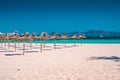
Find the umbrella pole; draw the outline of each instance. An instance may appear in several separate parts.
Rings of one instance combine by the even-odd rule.
[[[42,40],[40,40],[40,52],[42,52]]]
[[[25,42],[23,42],[23,54],[22,55],[26,54],[25,53]]]
[[[81,47],[82,45],[82,38],[80,38],[81,40]]]
[[[1,47],[3,47],[3,41],[1,39]]]
[[[10,40],[8,40],[8,49],[10,49]]]
[[[7,40],[8,46],[7,46],[9,50],[9,39]]]
[[[45,46],[45,39],[44,41],[44,48]]]
[[[2,48],[4,45],[4,40],[2,40]]]
[[[6,39],[5,41],[5,49],[6,47]]]
[[[8,45],[8,50],[9,48],[9,44],[10,46],[9,40],[9,38],[7,41]]]
[[[32,50],[32,41],[30,41],[30,50]]]
[[[1,46],[1,39],[0,41],[0,48]]]
[[[0,40],[0,42],[1,48],[2,46],[1,43],[2,45],[2,40]]]
[[[36,47],[37,45],[37,39],[36,41]]]
[[[54,39],[54,49],[56,49],[56,39]]]
[[[7,43],[8,41],[6,39],[6,49],[7,47]]]
[[[64,40],[65,42],[65,48],[66,46],[66,40]]]
[[[8,49],[10,49],[10,40],[8,40]]]
[[[4,40],[4,46],[6,49],[6,40]]]
[[[62,40],[62,47],[64,43],[64,40]]]
[[[15,53],[16,51],[16,39],[15,41]]]
[[[19,45],[19,40],[18,42],[18,47]]]
[[[74,39],[74,46],[76,46],[76,39]]]

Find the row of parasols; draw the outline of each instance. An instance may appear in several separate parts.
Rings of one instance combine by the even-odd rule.
[[[19,43],[21,40],[23,44],[23,48],[22,51],[23,49],[22,55],[26,54],[25,53],[25,47],[26,41],[29,41],[30,45],[30,51],[32,48],[32,41],[35,40],[40,40],[40,52],[42,52],[43,40],[54,40],[54,49],[56,49],[56,40],[58,39],[62,39],[62,44],[65,44],[65,48],[66,46],[66,39],[74,39],[74,46],[76,46],[76,39],[80,39],[83,40],[81,39],[86,37],[84,35],[80,35],[76,36],[78,35],[74,35],[70,37],[69,37],[66,35],[58,36],[56,32],[53,36],[52,36],[46,33],[47,32],[42,32],[40,36],[38,36],[34,33],[33,33],[30,35],[29,36],[27,32],[25,32],[24,35],[20,36],[20,35],[9,36],[11,35],[0,35],[0,39],[1,47],[4,47],[6,48],[6,42],[8,42],[8,50],[10,47],[11,41],[15,42],[14,43],[14,51],[16,51],[16,45],[17,47],[16,43],[20,44]],[[82,46],[82,41],[81,44]],[[4,42],[4,46],[3,45]],[[36,44],[37,46],[37,43]]]

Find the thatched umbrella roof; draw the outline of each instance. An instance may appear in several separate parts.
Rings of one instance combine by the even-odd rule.
[[[33,31],[31,35],[34,40],[37,40],[38,38],[37,34],[34,32]]]
[[[4,40],[9,40],[10,39],[10,35],[3,35],[5,36],[0,35],[0,37]]]
[[[18,36],[12,36],[8,39],[13,40],[17,40]]]
[[[44,38],[42,36],[38,36],[37,39],[42,40]]]
[[[49,38],[52,39],[59,39],[61,37],[57,36],[57,33],[54,34],[54,35]]]
[[[74,36],[70,37],[74,39],[74,46],[76,46],[76,39],[79,37],[76,35],[72,35]]]
[[[85,38],[87,37],[83,35],[79,35],[78,38]]]
[[[0,36],[0,40],[4,40],[4,38],[1,34]]]
[[[18,36],[17,38],[15,37],[12,38],[16,38],[18,40],[33,40],[32,35],[28,36],[28,32],[24,32],[24,35],[22,37]]]
[[[9,38],[9,36],[4,36],[0,35],[0,40],[8,40]]]
[[[23,35],[22,37],[18,37],[17,40],[25,40],[25,37]]]
[[[33,39],[36,40],[38,39],[38,36],[32,36]]]
[[[43,32],[42,31],[41,36],[44,40],[46,40],[50,39],[51,36],[45,32]]]
[[[15,36],[16,40],[33,40],[33,39],[32,35],[28,36],[27,35],[24,35],[20,37],[19,35],[17,38]],[[14,40],[14,37],[13,38]]]
[[[79,37],[76,35],[74,35],[70,38],[77,39]]]
[[[67,35],[63,35],[62,34],[61,39],[67,39],[69,37]]]
[[[30,36],[25,37],[25,40],[33,40],[33,38],[30,34]]]

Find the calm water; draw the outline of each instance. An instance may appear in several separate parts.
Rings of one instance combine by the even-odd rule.
[[[90,43],[97,44],[97,43],[104,44],[120,44],[120,39],[84,39],[82,40],[76,40],[76,43],[82,43],[80,42],[87,44],[92,44]],[[46,40],[45,42],[49,43],[53,43],[55,41],[53,40]],[[66,43],[73,43],[75,41],[73,40],[66,40]],[[62,40],[56,40],[57,43],[62,43],[64,41]],[[36,42],[41,42],[37,40],[38,41],[33,41],[33,43]],[[44,40],[43,41],[44,43]]]
[[[120,44],[120,39],[84,39],[80,40],[76,40],[76,43],[81,43],[81,42],[85,44]],[[41,42],[46,43],[54,43],[54,40],[44,40]],[[73,41],[75,40],[66,40],[66,43],[70,43],[70,44],[75,42]],[[35,42],[40,43],[40,40],[35,40],[31,42],[35,43],[37,43]],[[64,41],[62,40],[56,40],[57,43],[62,43]],[[31,41],[26,41],[28,43]],[[24,41],[20,41],[18,42],[22,42]],[[11,42],[13,42],[12,40]]]

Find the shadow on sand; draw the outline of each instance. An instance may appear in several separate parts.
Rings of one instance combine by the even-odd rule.
[[[107,56],[104,56],[100,57],[90,57],[89,60],[110,60],[118,62],[120,61],[120,57],[115,56],[105,57]]]
[[[0,48],[0,50],[6,50],[8,49]]]
[[[40,52],[38,51],[24,51],[27,53],[31,53],[34,52],[32,53],[36,52]]]
[[[23,50],[23,48],[19,49],[16,50]],[[30,49],[26,49],[24,50],[28,50]]]
[[[56,47],[55,49],[62,49],[62,47]],[[54,49],[54,48],[53,48]]]
[[[14,52],[11,50],[7,50],[3,51],[4,50],[0,51],[1,52]]]
[[[67,46],[65,47],[64,45],[64,48],[69,48],[76,47],[72,45],[71,46]]]
[[[20,55],[22,54],[3,54],[6,56],[13,56]]]
[[[53,49],[51,49],[43,49],[43,51],[49,51]]]
[[[40,49],[40,47],[33,47],[33,49]]]

